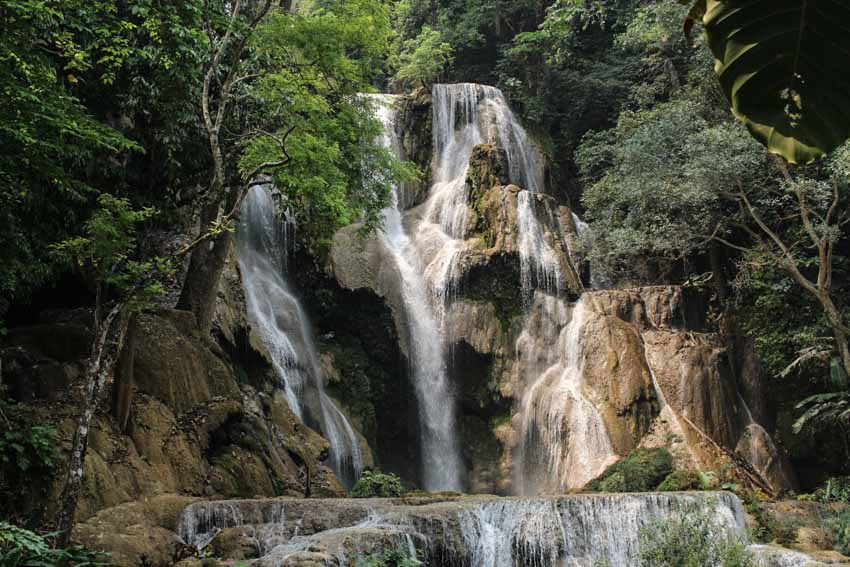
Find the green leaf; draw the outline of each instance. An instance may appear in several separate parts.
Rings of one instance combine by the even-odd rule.
[[[847,389],[850,384],[847,374],[840,359],[836,357],[831,360],[830,368],[831,382],[836,389],[844,390]]]
[[[769,151],[797,164],[811,163],[837,147],[850,137],[850,75],[847,71],[847,63],[850,58],[850,5],[841,0],[707,0],[704,21],[709,46],[716,59],[715,70],[735,115]]]

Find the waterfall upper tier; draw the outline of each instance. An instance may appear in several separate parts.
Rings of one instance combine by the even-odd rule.
[[[337,233],[331,256],[332,273],[345,289],[370,289],[391,308],[403,351],[411,362],[421,356],[423,321],[440,336],[427,342],[440,346],[450,387],[428,389],[431,401],[448,391],[457,410],[457,438],[463,451],[467,489],[484,492],[531,494],[580,488],[612,462],[638,447],[670,446],[679,467],[714,468],[738,450],[774,488],[789,488],[794,482],[781,455],[762,426],[749,413],[746,401],[737,394],[735,370],[728,363],[727,348],[707,315],[709,306],[700,291],[671,286],[633,290],[585,291],[579,275],[581,220],[545,192],[545,160],[496,88],[465,84],[434,87],[431,122],[422,122],[422,96],[413,103],[405,97],[381,98],[393,108],[389,126],[400,155],[429,155],[432,186],[424,202],[397,200],[387,213],[385,234],[362,241],[354,226]],[[582,323],[571,326],[576,300],[582,294]],[[417,153],[411,138],[433,151]],[[412,289],[420,300],[411,303]]]

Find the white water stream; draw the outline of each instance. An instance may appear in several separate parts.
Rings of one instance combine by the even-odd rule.
[[[564,301],[558,297],[565,281],[560,258],[550,243],[539,217],[538,194],[544,192],[544,159],[538,147],[528,137],[499,89],[475,84],[435,85],[432,92],[432,125],[433,139],[432,184],[425,202],[405,215],[400,209],[397,189],[392,206],[384,212],[385,225],[382,240],[398,270],[409,336],[412,375],[419,406],[424,488],[431,490],[461,489],[464,473],[459,454],[455,396],[450,382],[447,360],[446,315],[455,294],[459,253],[466,250],[468,203],[467,173],[473,150],[478,144],[491,144],[505,150],[509,180],[523,188],[517,195],[517,248],[520,264],[522,293],[530,322],[532,310],[543,310],[542,317],[558,322],[547,331],[556,338],[567,324],[559,314],[566,309]],[[523,328],[517,347],[518,358],[522,356],[523,344],[534,347],[532,354],[546,364],[526,364],[523,382],[532,387],[523,401],[524,424],[523,439],[543,434],[544,462],[530,462],[540,451],[521,451],[527,468],[544,464],[553,469],[563,485],[570,487],[598,472],[598,463],[608,462],[610,447],[601,419],[581,392],[581,372],[573,358],[578,357],[579,318],[554,352],[543,353],[539,345],[552,341]],[[386,128],[383,143],[399,155],[397,96],[371,95],[377,106],[376,112]],[[549,219],[551,225],[558,226],[556,219]]]
[[[279,218],[271,191],[262,185],[253,188],[243,202],[237,236],[237,253],[252,331],[256,333],[268,350],[282,389],[293,412],[306,423],[319,429],[329,442],[332,468],[343,483],[351,487],[361,473],[363,468],[362,454],[357,436],[346,418],[326,393],[324,387],[324,378],[313,341],[308,319],[298,299],[291,291],[285,278],[286,267],[287,223]]]
[[[533,380],[522,401],[519,414],[521,419],[517,456],[515,492],[525,495],[562,492],[569,489],[580,488],[600,474],[617,459],[606,426],[599,412],[583,391],[583,345],[586,308],[582,299],[572,307],[568,325],[563,326],[566,309],[562,301],[556,298],[549,297],[542,301],[544,313],[557,313],[556,317],[547,316],[544,329],[525,328],[519,348],[534,356],[534,347],[556,354],[550,358],[538,355],[538,360],[552,364],[537,375],[533,366],[526,366],[528,374]],[[556,349],[548,348],[544,340],[559,328],[561,329]]]
[[[382,242],[396,266],[400,277],[401,294],[407,316],[410,351],[410,366],[420,412],[420,448],[422,459],[424,488],[429,491],[461,490],[462,470],[456,433],[455,405],[448,374],[443,336],[440,323],[437,318],[434,299],[431,295],[424,277],[418,250],[404,229],[399,194],[400,188],[396,187],[393,193],[392,205],[384,210],[384,227],[381,237]],[[396,132],[397,120],[396,97],[385,95],[372,95],[377,107],[376,112],[384,126],[383,144],[400,155],[399,143]]]

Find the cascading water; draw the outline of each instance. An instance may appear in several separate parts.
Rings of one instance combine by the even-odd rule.
[[[544,311],[544,316],[554,321],[565,308],[558,296],[565,280],[559,258],[549,241],[536,209],[537,195],[544,190],[544,158],[510,109],[502,93],[496,88],[474,84],[435,85],[432,92],[433,106],[433,182],[425,204],[410,213],[410,233],[406,232],[396,194],[392,207],[385,211],[383,242],[398,268],[409,329],[414,378],[420,408],[424,484],[427,489],[459,489],[462,475],[455,430],[455,404],[448,381],[446,358],[446,317],[456,286],[456,263],[460,252],[466,249],[468,206],[467,170],[475,145],[490,143],[505,150],[510,181],[524,188],[517,195],[518,249],[523,292],[529,310],[537,287],[549,297],[535,307]],[[375,95],[377,111],[385,126],[384,144],[398,149],[393,98],[386,95]],[[558,387],[574,393],[576,415],[589,402],[577,394],[574,380]],[[558,360],[549,360],[534,367],[524,382],[541,381],[539,373],[552,367]],[[563,327],[562,323],[553,330],[556,337]],[[524,330],[519,341],[531,336]],[[568,459],[557,466],[571,466]]]
[[[591,289],[606,289],[612,287],[611,281],[598,265],[594,265],[594,262],[589,261],[590,282]],[[582,245],[585,250],[593,248],[592,238],[590,226],[577,215],[573,213],[572,217]],[[580,260],[584,260],[585,254],[583,250],[582,253],[578,255]]]
[[[527,391],[520,410],[521,422],[518,455],[516,490],[522,494],[536,494],[542,492],[558,492],[568,489],[581,487],[597,476],[616,459],[608,432],[599,412],[582,391],[583,372],[582,355],[582,342],[586,309],[582,299],[573,306],[569,322],[560,333],[557,361],[541,373]],[[548,298],[549,304],[560,302],[554,298]],[[543,329],[548,333],[554,329]],[[551,323],[557,325],[557,319]]]
[[[384,229],[382,233],[382,242],[397,267],[401,283],[401,293],[407,317],[410,349],[410,364],[420,412],[420,436],[424,487],[431,491],[461,489],[462,470],[456,436],[455,407],[447,370],[443,336],[421,267],[418,251],[404,229],[399,204],[399,188],[395,187],[392,203],[384,212]],[[377,107],[376,111],[384,126],[383,144],[400,154],[396,130],[396,98],[388,95],[372,95]]]
[[[377,549],[400,549],[432,566],[517,567],[595,567],[600,565],[635,567],[640,564],[641,532],[657,520],[671,519],[699,508],[710,512],[713,534],[747,543],[746,516],[740,499],[730,492],[692,493],[600,494],[526,498],[469,497],[441,502],[402,503],[390,500],[337,499],[325,500],[284,499],[205,502],[189,505],[182,513],[177,531],[186,544],[202,548],[223,529],[237,527],[250,534],[260,556],[252,565],[284,565],[305,563],[323,565],[358,565],[365,555]],[[819,564],[804,555],[775,547],[751,545],[757,565],[765,567],[792,567]]]
[[[507,499],[484,503],[460,513],[460,526],[466,549],[466,564],[478,567],[555,567],[634,566],[638,564],[641,528],[660,518],[669,518],[697,507],[712,508],[713,525],[718,536],[727,535],[746,542],[746,525],[744,511],[738,498],[729,494],[717,494],[713,496],[689,495],[646,494],[642,495],[606,495],[553,498]]]
[[[455,425],[455,404],[448,379],[445,338],[446,314],[456,285],[455,270],[458,253],[464,250],[468,212],[466,176],[470,157],[476,144],[490,143],[503,147],[507,156],[510,179],[526,188],[518,196],[520,264],[526,296],[536,284],[556,293],[561,285],[560,265],[535,214],[533,193],[543,190],[543,158],[511,111],[502,93],[496,88],[472,84],[436,85],[433,89],[433,185],[410,234],[405,232],[397,192],[392,206],[385,211],[383,241],[399,269],[404,304],[409,324],[412,366],[421,415],[423,474],[425,487],[429,489],[460,489],[462,474]],[[378,95],[378,112],[385,126],[384,144],[398,149],[392,96]]]
[[[308,320],[299,301],[290,290],[284,276],[285,270],[287,224],[278,218],[274,198],[267,187],[253,187],[243,203],[237,237],[237,253],[251,326],[268,350],[274,367],[290,407],[301,419],[318,427],[330,443],[331,464],[341,481],[349,486],[353,485],[363,469],[362,453],[357,436],[348,421],[324,390],[324,377],[319,363]]]
[[[438,294],[449,294],[453,286],[453,264],[458,251],[462,250],[468,215],[466,177],[469,160],[476,145],[488,143],[501,147],[506,152],[510,180],[524,189],[518,195],[519,251],[524,288],[529,296],[533,285],[555,290],[561,284],[562,276],[556,254],[546,240],[543,229],[534,210],[534,194],[544,190],[544,160],[540,151],[530,139],[511,110],[501,91],[493,87],[475,84],[453,84],[433,86],[433,183],[415,239],[427,264],[426,275]]]

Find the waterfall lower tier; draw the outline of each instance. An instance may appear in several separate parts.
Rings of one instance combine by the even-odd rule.
[[[617,459],[604,421],[598,410],[588,398],[583,389],[583,337],[588,310],[581,300],[572,307],[569,322],[566,326],[562,326],[566,307],[561,300],[543,295],[537,300],[538,315],[547,323],[541,328],[533,316],[526,319],[526,328],[516,347],[529,359],[540,361],[537,366],[541,371],[526,362],[527,375],[537,376],[530,385],[520,408],[519,417],[521,421],[517,468],[517,491],[523,494],[554,493],[582,487],[600,474]],[[556,349],[547,344],[546,339],[560,333]]]
[[[332,467],[341,481],[350,487],[360,475],[364,466],[358,438],[349,422],[324,390],[324,378],[313,341],[308,319],[298,299],[290,290],[285,278],[286,238],[287,225],[277,217],[275,203],[269,188],[255,186],[243,202],[237,237],[237,251],[249,318],[254,332],[266,347],[291,409],[304,421],[320,430],[329,442]]]
[[[186,544],[203,547],[225,529],[238,529],[256,545],[260,556],[255,565],[287,565],[309,560],[318,565],[355,565],[369,554],[392,548],[415,553],[429,566],[510,567],[591,567],[602,565],[629,567],[638,565],[641,529],[660,518],[668,518],[698,506],[711,510],[716,536],[747,540],[744,507],[735,495],[724,493],[674,493],[560,496],[525,499],[515,498],[470,497],[442,501],[430,499],[290,500],[207,502],[190,505],[182,513],[178,532]],[[761,546],[751,546],[762,567],[799,566],[802,554]]]

